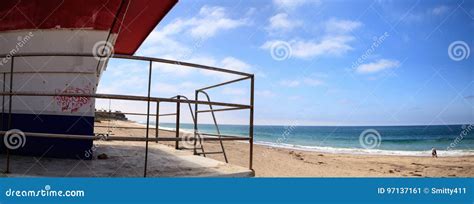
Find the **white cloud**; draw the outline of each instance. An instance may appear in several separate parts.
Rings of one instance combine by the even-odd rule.
[[[231,18],[226,8],[215,6],[203,6],[195,17],[187,18],[179,18],[166,25],[163,27],[153,31],[147,38],[139,50],[139,54],[149,56],[158,56],[165,58],[184,60],[191,58],[207,39],[214,36],[223,31],[234,29],[248,24],[248,18]]]
[[[139,55],[150,56],[154,56],[167,57],[176,59],[177,58],[181,58],[191,52],[191,48],[184,44],[174,39],[163,31],[152,31],[145,41],[145,43],[140,47],[139,52],[138,50]]]
[[[395,68],[400,66],[400,65],[399,61],[393,60],[381,59],[375,62],[364,64],[359,65],[356,69],[356,72],[362,74],[366,74],[379,72],[388,69]]]
[[[270,40],[264,43],[260,48],[272,51],[273,46],[274,44],[284,42],[290,45],[289,49],[291,56],[296,58],[307,59],[323,55],[336,56],[344,54],[353,49],[353,48],[349,43],[355,40],[355,36],[347,34],[362,26],[362,23],[358,21],[343,20],[339,20],[332,18],[324,23],[325,29],[321,39],[317,40],[313,39],[293,39],[287,42],[280,40]]]
[[[255,94],[260,97],[264,97],[268,98],[273,97],[276,95],[275,93],[269,90],[257,90],[256,89]]]
[[[273,0],[273,3],[277,8],[287,10],[293,10],[305,4],[311,3],[319,5],[321,3],[320,0]]]
[[[282,80],[281,82],[280,80],[280,85],[287,87],[296,87],[300,85],[302,83],[298,80]]]
[[[208,6],[201,7],[198,17],[190,18],[186,23],[190,26],[190,31],[191,35],[197,38],[207,38],[213,36],[220,31],[232,29],[247,24],[247,19],[233,19],[228,16],[228,12],[225,8],[216,6],[212,7]]]
[[[170,95],[175,95],[179,93],[179,84],[175,84],[160,82],[156,83],[155,83],[152,88],[156,92],[158,92],[158,95],[163,96],[167,95],[165,94],[172,96]]]
[[[333,18],[326,22],[326,31],[329,33],[346,33],[351,32],[356,29],[363,25],[362,24],[362,23],[358,21],[344,20],[340,20]]]
[[[241,88],[233,88],[225,87],[222,91],[223,94],[230,95],[236,95],[241,96],[247,94],[247,91],[245,89]]]
[[[233,57],[227,57],[223,59],[220,64],[223,68],[230,69],[243,72],[250,72],[251,70],[251,65],[248,64],[243,61]]]
[[[242,61],[232,57],[227,57],[220,60],[208,56],[199,51],[207,39],[216,35],[223,31],[237,28],[248,24],[248,18],[231,18],[227,9],[223,7],[212,6],[203,6],[195,17],[189,18],[180,18],[175,20],[161,28],[152,32],[145,41],[144,45],[139,50],[138,55],[151,56],[157,56],[161,58],[170,59],[189,62],[211,66],[221,67],[248,72],[251,70],[250,65]],[[156,63],[153,65],[159,67],[158,71],[176,76],[188,76],[194,69],[168,64]],[[223,76],[227,79],[229,77],[219,73],[210,73],[219,76]],[[245,16],[252,15],[247,13]]]
[[[447,12],[448,10],[449,12],[449,7],[444,5],[439,5],[441,6],[438,6],[432,9],[431,12],[432,14],[437,15],[441,15]]]
[[[349,42],[353,41],[355,38],[351,36],[342,36],[328,36],[319,41],[298,39],[289,41],[288,43],[290,46],[291,53],[291,57],[306,59],[312,58],[317,56],[328,55],[333,55],[337,56],[345,53],[353,49],[349,44]],[[277,40],[265,42],[261,47],[262,49],[271,50],[273,44],[281,42]]]
[[[291,47],[293,56],[301,58],[310,58],[316,56],[325,55],[340,55],[345,53],[348,51],[353,49],[348,43],[354,40],[354,37],[350,36],[335,36],[331,37],[327,37],[318,42],[313,41],[295,40],[290,42]]]
[[[288,32],[294,29],[295,28],[303,25],[302,21],[289,19],[288,14],[286,13],[279,13],[269,18],[269,25],[266,29],[271,33],[284,32]]]
[[[191,82],[192,81],[185,81],[177,83],[175,82],[170,82],[158,81],[152,84],[152,96],[169,97],[178,95],[182,95],[190,97],[190,96],[194,96],[194,93],[195,89],[199,88],[204,86],[204,84]]]
[[[142,96],[146,94],[146,89],[147,81],[143,80],[143,77],[134,75],[136,76],[122,77],[120,77],[120,78],[108,83],[109,84],[102,83],[98,86],[97,91],[98,93],[115,94],[137,95],[142,95]],[[133,86],[133,89],[129,88]]]
[[[115,77],[121,77],[128,74],[140,74],[147,73],[148,67],[148,66],[141,64],[133,62],[129,62],[131,63],[121,63],[113,66],[111,69],[107,69],[106,72],[111,75]]]
[[[252,73],[250,72],[255,72],[259,71],[255,69],[251,65],[241,60],[234,57],[229,56],[219,60],[212,57],[206,56],[200,56],[202,57],[197,57],[189,59],[188,61],[193,63],[222,68],[227,69],[243,72]],[[221,72],[212,71],[204,70],[200,70],[200,74],[201,73],[207,76],[211,76],[219,80],[228,80],[238,78],[238,76]],[[189,74],[191,69],[186,69]]]
[[[195,69],[188,67],[172,64],[161,63],[157,62],[153,62],[154,72],[156,71],[162,74],[171,75],[177,77],[183,77],[188,76],[193,73],[197,72],[197,69]]]
[[[288,99],[294,101],[302,100],[304,97],[299,95],[292,95],[294,96],[289,96]]]
[[[324,81],[317,79],[308,78],[304,78],[303,81],[306,84],[310,86],[319,86],[324,84]]]
[[[129,63],[112,64],[114,65],[109,64],[110,67],[105,71],[102,77],[98,87],[98,93],[119,94],[142,95],[140,94],[146,93],[146,89],[147,81],[142,79],[147,77],[148,70],[148,66],[146,65],[133,62],[127,62]],[[128,86],[134,88],[123,88]]]
[[[305,77],[301,79],[291,80],[282,80],[280,81],[280,85],[291,88],[301,86],[303,85],[315,87],[316,86],[320,86],[324,84],[324,81],[317,79],[306,77]]]
[[[138,55],[151,56],[157,56],[161,58],[183,61],[210,66],[219,67],[246,72],[252,71],[251,65],[231,56],[220,59],[204,54],[200,50],[207,39],[216,35],[223,31],[237,28],[249,24],[248,16],[254,12],[250,8],[243,18],[234,18],[230,17],[229,12],[226,8],[214,6],[203,6],[195,17],[187,18],[179,18],[161,28],[152,32],[145,41],[144,45],[139,50]],[[188,68],[182,66],[167,64],[155,63],[154,66],[159,67],[158,71],[162,73],[177,76],[185,77],[195,73],[196,69]],[[214,79],[226,80],[237,76],[233,75],[201,70],[199,72],[209,76],[214,76]]]

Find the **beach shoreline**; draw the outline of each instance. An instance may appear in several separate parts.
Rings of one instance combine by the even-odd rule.
[[[253,168],[257,177],[474,177],[474,156],[470,155],[466,156],[454,156],[444,157],[441,153],[439,158],[433,158],[425,156],[350,154],[331,153],[323,152],[288,149],[288,148],[273,147],[259,144],[254,144],[254,149]],[[230,163],[244,167],[249,167],[249,144],[243,142],[225,141],[224,145]],[[111,128],[113,134],[123,136],[144,136],[144,130],[139,130],[116,128]],[[143,127],[142,124],[129,121],[110,121],[111,127],[130,126]],[[203,144],[207,151],[216,151],[220,150],[220,146],[215,142],[207,142]],[[158,135],[163,137],[176,135],[173,132],[160,130]],[[216,155],[208,155],[208,157],[221,161],[225,161],[220,153]],[[96,128],[95,133],[101,133],[106,132],[107,128]],[[174,142],[158,142],[165,145],[174,146]],[[150,130],[150,135],[154,137],[154,130]],[[106,121],[101,125],[107,125]]]

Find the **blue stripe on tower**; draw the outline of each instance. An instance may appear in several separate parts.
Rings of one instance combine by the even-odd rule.
[[[92,136],[94,131],[94,117],[75,116],[55,115],[16,114],[11,114],[11,128],[8,128],[8,124],[9,114],[5,113],[5,114],[0,113],[2,116],[0,119],[3,119],[1,124],[3,131],[7,131],[10,129],[18,129],[24,132],[51,133],[56,134],[88,135]],[[51,138],[29,137],[26,134],[26,141],[24,146],[11,151],[12,154],[45,157],[67,158],[80,159],[91,159],[93,154],[89,154],[93,144],[93,140],[64,139],[60,138]],[[5,145],[0,145],[0,152],[5,153]]]

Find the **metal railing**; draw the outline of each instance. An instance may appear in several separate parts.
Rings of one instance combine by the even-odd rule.
[[[210,105],[209,103],[209,110],[212,116],[215,128],[216,128],[217,136],[218,138],[222,138],[221,134],[217,121],[214,110],[211,103]],[[206,97],[207,101],[209,101],[210,103],[211,100],[208,93],[203,90],[196,90],[195,95],[197,101],[199,94],[199,93],[203,93]],[[228,163],[228,159],[225,150],[222,140],[219,141],[222,150],[221,154],[222,153],[226,162],[227,163]],[[196,130],[195,134],[196,135],[200,134],[197,130],[198,130],[198,126],[197,121],[194,124],[194,129]],[[195,105],[196,113],[195,117],[196,119],[197,120],[198,113],[198,107],[199,106]]]
[[[6,110],[5,103],[5,97],[9,97],[8,104],[8,121],[7,130],[12,129],[12,97],[18,96],[85,97],[97,99],[122,100],[131,101],[143,101],[147,102],[147,109],[146,113],[123,112],[126,115],[137,115],[146,116],[146,127],[114,127],[116,128],[145,129],[145,138],[141,137],[119,136],[107,136],[105,140],[134,141],[145,141],[144,176],[145,178],[147,175],[149,141],[175,141],[175,149],[179,149],[179,142],[186,141],[194,141],[194,143],[205,141],[219,141],[223,148],[222,141],[249,141],[249,169],[253,171],[253,163],[254,107],[254,75],[247,73],[226,69],[197,64],[179,61],[148,57],[114,54],[109,58],[136,60],[149,62],[148,73],[148,83],[147,96],[120,95],[114,94],[98,94],[53,93],[23,92],[13,92],[14,70],[14,63],[16,58],[35,57],[96,57],[92,54],[85,54],[79,53],[75,54],[59,53],[30,53],[28,54],[0,55],[0,58],[10,58],[10,73],[3,73],[4,83],[3,90],[0,94],[3,98],[2,103],[2,121]],[[195,99],[191,100],[180,95],[174,98],[152,97],[151,92],[153,62],[166,64],[177,65],[187,68],[199,69],[242,76],[236,79],[195,90]],[[199,113],[212,112],[216,127],[218,128],[214,113],[220,111],[246,110],[249,109],[249,133],[248,137],[229,135],[218,134],[198,133],[198,122],[197,117]],[[241,104],[211,101],[209,97],[207,101],[202,101],[198,100],[198,93],[210,89],[242,81],[250,80],[250,94],[249,105]],[[191,104],[195,105],[193,120],[195,137],[180,137],[180,103],[187,103],[193,116]],[[94,135],[82,135],[58,134],[31,132],[24,132],[27,137],[55,138],[87,140],[98,140],[104,138]],[[160,116],[171,116],[176,115],[176,122],[175,137],[159,137],[159,131],[170,131],[168,130],[160,130],[158,125]],[[176,113],[164,114],[160,114],[160,103],[176,103]],[[10,173],[10,150],[6,147],[6,152],[7,156],[5,173]],[[150,127],[150,116],[156,116],[156,124],[154,128]],[[150,105],[156,102],[156,114],[150,113]],[[198,105],[209,105],[210,110],[198,110]],[[9,74],[9,90],[5,90],[5,78]],[[150,138],[150,129],[155,129],[155,138]],[[212,106],[220,106],[225,107],[220,109],[212,109]],[[0,131],[0,134],[5,135],[6,131]]]

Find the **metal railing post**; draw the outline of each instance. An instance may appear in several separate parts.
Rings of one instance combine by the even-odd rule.
[[[159,131],[159,113],[160,105],[160,101],[157,101],[156,110],[156,116],[155,133],[156,143],[158,143]]]
[[[144,177],[146,177],[147,173],[147,169],[148,151],[148,146],[149,132],[149,128],[150,110],[150,106],[151,88],[151,84],[152,66],[152,61],[149,61],[149,66],[148,91],[147,110],[147,122],[146,135],[146,139],[145,156],[144,173]]]
[[[180,102],[181,101],[177,101],[176,110],[176,138],[179,138],[180,134]],[[178,139],[175,143],[175,149],[179,149],[179,142]],[[180,94],[179,96],[178,94],[177,99],[180,100],[181,98]]]
[[[194,126],[194,146],[193,151],[194,155],[198,155],[197,152],[196,147],[197,143],[198,125],[198,103],[195,103],[195,109]],[[198,101],[198,92],[196,89],[195,94],[195,101]],[[202,145],[201,143],[200,141],[200,145]]]
[[[10,81],[9,92],[10,93],[9,98],[9,109],[8,126],[7,125],[9,131],[11,129],[12,121],[12,100],[13,94],[12,96],[13,89],[12,91],[13,83],[13,78],[14,60],[15,56],[12,56],[11,59],[10,77]],[[5,173],[10,173],[10,151],[8,147],[6,149],[7,156],[6,167]],[[4,137],[6,136],[5,134]]]
[[[250,110],[249,129],[249,138],[250,136],[249,142],[250,147],[249,169],[252,170],[253,170],[253,152],[254,126],[254,75],[252,75],[251,78],[251,87],[250,102]]]
[[[5,106],[4,108],[5,104],[5,95],[2,95],[2,117],[0,118],[1,120],[1,129],[4,130],[4,122]],[[3,92],[5,93],[6,90],[5,85],[6,78],[6,74],[4,71],[3,76]]]
[[[217,133],[218,137],[221,138],[221,134],[214,111],[213,107],[210,103],[209,105],[209,109],[211,113],[213,120]],[[225,162],[228,163],[228,161],[224,146],[222,141],[219,141],[222,151],[223,155],[225,159]],[[198,90],[198,92],[200,92],[206,96],[207,100],[207,101],[211,102],[210,98],[207,92],[206,92],[202,90]]]

